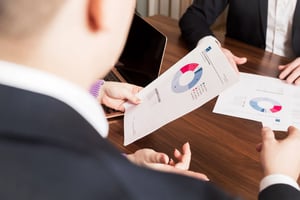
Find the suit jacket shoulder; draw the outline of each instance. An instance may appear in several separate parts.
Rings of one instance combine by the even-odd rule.
[[[7,86],[0,85],[0,163],[0,199],[27,200],[63,200],[70,199],[74,200],[125,199],[135,200],[143,199],[147,200],[160,199],[164,200],[171,199],[217,199],[226,200],[233,199],[227,194],[211,184],[183,176],[154,171],[139,167],[132,164],[106,140],[100,136],[92,126],[78,113],[66,104],[52,97]]]
[[[210,27],[215,21],[220,14],[228,5],[227,32],[227,36],[258,46],[263,47],[265,40],[265,33],[267,9],[267,0],[234,0],[230,1],[226,0],[196,0],[186,11],[180,19],[179,24],[182,34],[183,39],[187,42],[189,48],[194,48],[199,40],[206,35],[213,35]]]
[[[228,4],[228,0],[195,0],[187,9],[180,19],[179,22],[179,26],[181,31],[182,37],[186,42],[189,49],[193,49],[201,38],[208,35],[213,35],[212,31],[210,30],[210,26],[213,24],[220,13],[225,10],[225,9]]]
[[[233,38],[254,46],[265,49],[266,43],[267,13],[268,15],[268,0],[230,0],[232,1],[224,0],[195,0],[191,6],[186,11],[180,19],[179,24],[180,30],[181,28],[182,37],[186,42],[189,49],[193,49],[201,38],[208,35],[213,35],[210,27],[215,21],[220,14],[228,5],[228,14],[226,26],[226,36]],[[297,57],[300,57],[300,1],[297,1],[294,16],[292,28],[292,47]]]

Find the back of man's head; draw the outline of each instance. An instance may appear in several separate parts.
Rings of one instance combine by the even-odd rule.
[[[0,36],[16,38],[20,38],[25,37],[31,34],[35,34],[36,32],[40,31],[44,28],[46,24],[48,24],[64,2],[66,0],[49,0],[51,1],[45,0],[0,0]]]

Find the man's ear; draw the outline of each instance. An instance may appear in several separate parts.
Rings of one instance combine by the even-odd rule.
[[[102,22],[101,21],[103,17],[101,16],[102,14],[102,9],[101,0],[88,0],[87,12],[87,16],[88,24],[92,31],[96,31],[100,29],[101,27]]]

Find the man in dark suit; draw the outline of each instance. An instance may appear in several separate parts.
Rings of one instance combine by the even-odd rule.
[[[206,181],[198,180],[204,178],[201,174],[186,170],[186,166],[189,162],[190,154],[188,145],[183,145],[183,154],[176,152],[178,163],[170,164],[160,160],[151,159],[152,156],[161,158],[162,154],[150,150],[142,150],[127,157],[118,152],[105,138],[108,132],[108,126],[103,111],[95,99],[88,92],[89,87],[99,76],[104,77],[117,60],[122,50],[133,14],[135,4],[135,0],[84,0],[70,1],[54,0],[50,1],[42,0],[1,0],[0,5],[1,14],[0,21],[0,123],[0,199],[57,200],[64,199],[80,200],[105,199],[201,199],[205,200],[226,199],[235,199]],[[289,135],[284,141],[278,142],[274,137],[274,133],[266,128],[262,130],[263,142],[256,148],[260,152],[265,176],[261,183],[260,199],[299,199],[300,195],[299,188],[296,181],[300,172],[300,159],[298,155],[300,148],[300,131],[292,127],[288,130]],[[135,88],[134,86],[112,88],[105,84],[101,87],[100,96],[110,96],[113,101],[130,99],[137,103],[128,91]],[[132,163],[141,164],[170,173],[165,173],[138,166]]]
[[[209,35],[213,35],[210,27],[215,21],[218,16],[228,7],[228,14],[226,26],[226,36],[230,37],[280,55],[288,57],[295,60],[293,62],[277,67],[282,71],[278,78],[285,79],[289,83],[300,84],[300,1],[295,0],[285,1],[251,0],[252,1],[244,0],[195,0],[191,6],[186,11],[181,18],[179,23],[183,37],[187,43],[190,49],[194,48],[200,39]],[[228,57],[233,63],[240,64],[246,62],[245,58],[239,58],[227,51],[225,51]]]

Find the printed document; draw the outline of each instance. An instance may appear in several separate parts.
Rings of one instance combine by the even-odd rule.
[[[258,75],[245,73],[240,73],[240,79],[238,83],[220,94],[215,105],[213,112],[221,114],[243,118],[262,122],[264,126],[268,126],[274,130],[283,131],[287,130],[288,126],[293,125],[300,128],[300,87],[286,83],[280,79]]]
[[[217,43],[211,36],[201,41],[198,46],[142,90],[137,95],[141,100],[140,105],[133,105],[128,103],[125,105],[126,109],[124,119],[124,145],[127,145],[151,133],[159,128],[176,119],[194,110],[218,95],[224,90],[238,81],[238,73],[233,69]]]

